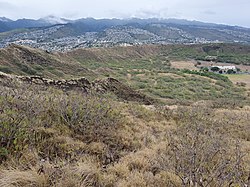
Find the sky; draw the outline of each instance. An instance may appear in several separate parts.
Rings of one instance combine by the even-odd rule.
[[[250,0],[182,0],[0,0],[0,17],[7,17],[12,19],[29,18],[36,19],[50,15],[71,19],[90,17],[97,18],[130,18],[134,17],[141,18],[172,18],[194,20],[213,23],[219,23],[231,25],[245,26],[250,28]]]

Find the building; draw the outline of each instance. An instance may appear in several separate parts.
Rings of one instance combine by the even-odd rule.
[[[213,71],[218,72],[222,74],[227,73],[236,73],[237,72],[237,68],[234,66],[211,66],[210,70]]]

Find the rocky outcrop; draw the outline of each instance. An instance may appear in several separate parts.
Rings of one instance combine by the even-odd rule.
[[[135,90],[129,86],[123,83],[118,80],[113,78],[101,79],[91,82],[87,79],[83,77],[81,78],[65,80],[57,80],[47,79],[42,77],[36,76],[16,76],[3,73],[0,73],[0,82],[1,84],[1,80],[5,80],[5,85],[7,85],[6,83],[11,81],[12,80],[16,80],[20,81],[24,83],[31,84],[53,87],[64,90],[64,91],[73,90],[77,90],[81,91],[85,93],[96,92],[102,94],[109,92],[113,93],[119,98],[123,100],[139,102],[144,104],[149,105],[153,104],[155,101],[151,98],[140,92]]]
[[[21,80],[28,83],[32,84],[36,84],[50,86],[59,88],[65,90],[79,89],[85,92],[88,92],[91,88],[91,83],[85,78],[72,79],[68,80],[57,80],[47,79],[37,76],[24,76],[20,77],[17,77]]]

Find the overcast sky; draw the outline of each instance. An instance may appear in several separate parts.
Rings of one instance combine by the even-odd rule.
[[[150,18],[154,17],[159,18],[176,18],[194,20],[207,22],[220,23],[250,27],[250,0],[174,0],[0,0],[0,17],[3,16],[13,19],[26,18],[35,18],[35,19],[51,15],[73,19],[85,17],[104,18],[129,18],[133,17],[146,18]]]

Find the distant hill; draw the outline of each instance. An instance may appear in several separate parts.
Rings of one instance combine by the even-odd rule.
[[[4,32],[10,30],[10,29],[6,24],[5,22],[0,20],[0,32]]]
[[[2,72],[19,75],[34,75],[52,78],[65,77],[70,77],[70,75],[80,76],[89,74],[93,75],[93,72],[91,72],[78,63],[78,62],[68,58],[65,55],[62,59],[61,55],[51,54],[41,50],[35,49],[29,47],[19,46],[14,44],[6,48],[0,50],[0,71]]]
[[[10,31],[16,29],[31,28],[44,27],[51,26],[57,24],[64,24],[70,22],[70,20],[59,18],[52,16],[46,16],[48,17],[41,18],[37,20],[31,19],[21,19],[15,20],[15,21],[5,17],[0,17],[0,32],[5,32]]]
[[[136,18],[130,19],[102,19],[86,18],[75,20],[70,20],[49,16],[38,20],[26,19],[21,19],[14,21],[4,18],[0,18],[0,48],[12,43],[31,46],[31,47],[44,49],[50,51],[67,51],[78,48],[101,47],[110,47],[120,45],[131,45],[154,44],[193,44],[216,43],[233,43],[250,44],[250,29],[236,26],[221,25],[217,24],[194,21],[174,19],[140,19]]]
[[[21,75],[35,75],[50,78],[67,78],[84,76],[91,79],[96,78],[100,75],[105,76],[121,70],[118,68],[123,67],[135,69],[139,68],[155,68],[155,66],[164,69],[169,67],[169,60],[197,60],[206,61],[208,56],[214,56],[216,62],[250,65],[250,46],[246,45],[232,44],[203,44],[187,46],[188,45],[147,45],[123,47],[101,48],[79,49],[70,51],[66,53],[53,53],[38,49],[13,44],[8,47],[0,49],[0,71],[6,73]],[[150,67],[148,67],[147,63],[149,63]],[[157,64],[162,61],[163,63]]]

